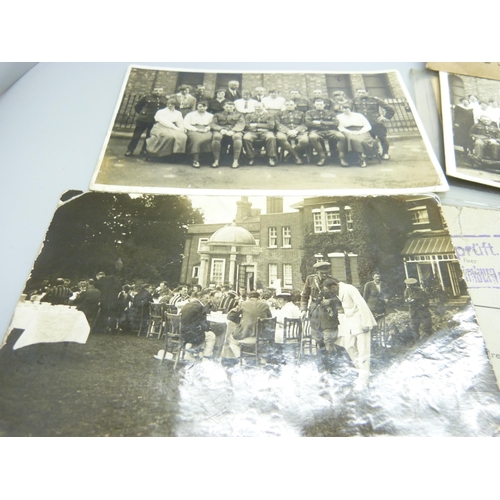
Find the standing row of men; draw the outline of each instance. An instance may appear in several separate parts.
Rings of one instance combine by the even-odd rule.
[[[319,158],[318,165],[323,165],[330,145],[338,150],[341,166],[348,166],[344,156],[350,147],[339,128],[338,116],[344,114],[347,109],[364,117],[353,121],[352,117],[347,121],[356,135],[360,129],[380,141],[383,159],[389,159],[389,144],[387,140],[387,130],[384,123],[394,115],[394,109],[379,98],[371,96],[363,89],[358,89],[353,100],[348,100],[342,91],[335,91],[331,100],[320,90],[314,90],[312,99],[303,99],[298,90],[292,90],[287,100],[272,89],[267,96],[264,88],[258,86],[253,97],[248,90],[240,93],[238,81],[229,82],[228,89],[218,89],[215,99],[208,99],[203,86],[199,86],[195,95],[190,95],[188,86],[182,86],[174,96],[164,97],[162,88],[155,88],[152,94],[141,99],[135,107],[137,114],[135,131],[127,149],[126,156],[132,155],[143,133],[148,138],[154,125],[158,120],[157,112],[165,108],[170,100],[183,117],[191,123],[192,113],[207,113],[214,116],[212,151],[214,155],[214,167],[218,166],[220,159],[220,142],[230,140],[235,148],[232,167],[236,167],[244,144],[250,166],[255,162],[254,141],[263,141],[271,167],[276,163],[277,148],[287,151],[298,164],[302,163],[302,157],[310,141]],[[177,121],[176,125],[181,131],[185,125]],[[363,154],[362,148],[353,148],[357,151]],[[146,141],[141,151],[146,151]]]

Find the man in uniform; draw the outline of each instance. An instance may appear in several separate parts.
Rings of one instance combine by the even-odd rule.
[[[301,97],[301,93],[297,90],[291,90],[290,93],[290,100],[294,101],[296,110],[301,111],[304,113],[308,111],[308,103],[307,99]]]
[[[277,132],[276,134],[278,145],[283,149],[289,152],[295,159],[296,164],[302,164],[301,156],[305,153],[309,143],[304,113],[296,110],[296,106],[294,100],[289,100],[285,102],[285,110],[275,115]],[[289,141],[296,141],[296,145],[294,148]]]
[[[410,320],[413,336],[413,340],[416,341],[420,339],[420,327],[422,327],[423,335],[432,335],[432,319],[429,307],[429,301],[426,292],[418,286],[418,281],[414,278],[408,278],[404,280],[406,287],[404,294],[404,300],[408,305],[410,316]]]
[[[243,115],[235,111],[235,104],[231,101],[227,101],[224,105],[224,112],[215,114],[210,125],[213,132],[212,143],[212,149],[214,160],[212,167],[216,169],[219,165],[221,149],[221,144],[231,141],[233,146],[233,161],[232,168],[238,168],[238,163],[242,149],[242,145],[243,131],[245,127],[245,121]]]
[[[374,138],[378,138],[382,147],[382,159],[389,160],[389,143],[387,139],[387,129],[384,122],[388,121],[394,116],[395,110],[380,98],[368,95],[366,89],[357,89],[356,94],[353,100],[353,111],[363,114],[368,120],[371,126],[370,134]]]
[[[197,102],[207,102],[211,100],[212,96],[205,92],[206,88],[205,86],[200,84],[196,86],[195,94],[192,96],[196,98]]]
[[[500,159],[500,131],[496,123],[494,123],[487,115],[482,115],[479,120],[479,122],[473,125],[470,130],[470,134],[473,144],[473,152],[472,157],[480,162],[482,160],[487,156],[494,160]]]
[[[275,127],[275,120],[273,116],[266,111],[262,103],[255,104],[255,112],[245,115],[245,133],[243,137],[243,143],[249,161],[248,162],[249,165],[254,165],[255,160],[255,152],[253,143],[257,140],[261,140],[265,141],[265,146],[266,152],[270,166],[276,166],[276,160],[277,151],[276,142],[276,137],[273,131]]]
[[[339,154],[340,162],[342,166],[349,166],[345,160],[346,142],[346,138],[338,129],[338,120],[335,113],[332,111],[325,110],[325,104],[323,99],[317,99],[314,104],[315,109],[307,112],[305,116],[305,123],[309,130],[309,138],[314,149],[318,153],[319,159],[317,166],[324,166],[326,159],[326,152],[322,140],[326,142],[332,140],[336,141]]]
[[[387,285],[381,280],[381,276],[379,272],[374,272],[372,276],[373,280],[366,283],[363,292],[363,297],[375,318],[377,322],[377,326],[380,327],[383,323],[384,318],[386,311],[386,306],[388,299],[388,294]]]
[[[330,99],[325,95],[324,95],[322,90],[321,89],[317,89],[313,91],[313,95],[312,99],[309,99],[308,104],[308,110],[312,110],[316,109],[314,104],[316,100],[320,99],[323,100],[324,104],[324,109],[328,110],[332,110],[333,106],[332,100]]]
[[[308,317],[310,324],[311,334],[317,345],[322,356],[321,361],[325,363],[329,369],[331,361],[327,355],[331,356],[336,353],[335,341],[338,335],[338,300],[334,297],[330,295],[326,296],[324,294],[323,285],[332,281],[330,270],[331,266],[329,262],[323,261],[318,261],[313,267],[317,273],[307,276],[301,295],[300,307],[303,321]]]
[[[135,106],[135,112],[137,113],[136,124],[131,141],[129,142],[125,156],[132,156],[143,133],[146,132],[146,140],[150,135],[151,130],[155,123],[155,119],[154,118],[157,111],[166,107],[167,103],[167,99],[163,94],[163,88],[159,87],[155,87],[151,95],[144,96]],[[146,150],[146,141],[144,141],[141,151],[141,154],[145,154]]]

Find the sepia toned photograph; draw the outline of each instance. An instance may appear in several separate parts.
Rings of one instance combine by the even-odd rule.
[[[131,66],[128,71],[108,134],[91,182],[91,190],[114,192],[194,194],[212,194],[229,189],[242,195],[292,191],[305,195],[322,194],[391,194],[440,192],[448,189],[444,174],[431,148],[413,104],[397,71],[357,73],[310,73],[234,72],[230,73],[181,71]]]
[[[437,199],[427,196],[371,197],[205,196],[132,194],[68,191],[62,196],[0,349],[0,436],[8,436],[448,436],[496,436],[499,426],[500,396],[453,245]]]
[[[478,183],[500,188],[500,81],[483,78],[440,72],[440,80],[442,99],[443,125],[445,137],[446,173],[451,176]]]

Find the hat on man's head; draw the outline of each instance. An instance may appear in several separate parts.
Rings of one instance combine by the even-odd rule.
[[[330,269],[331,267],[331,266],[330,262],[324,261],[318,261],[320,262],[316,262],[313,266],[314,269]]]
[[[220,92],[224,92],[225,94],[226,90],[227,89],[222,88],[218,88],[220,89],[217,89],[216,94]]]
[[[330,287],[334,285],[338,285],[340,281],[334,278],[330,277],[331,278],[327,278],[322,284],[323,287]]]
[[[292,297],[290,293],[284,292],[279,294],[278,295],[277,293],[276,298],[281,298],[285,300],[291,300]]]
[[[404,280],[404,283],[406,284],[413,285],[411,284],[416,284],[418,281],[414,278],[408,278]]]
[[[260,293],[257,291],[251,291],[250,293],[249,291],[248,297],[251,298],[260,298]]]

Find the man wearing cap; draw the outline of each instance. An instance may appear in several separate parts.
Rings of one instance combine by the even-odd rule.
[[[266,301],[260,299],[260,295],[258,291],[253,291],[248,294],[248,300],[242,302],[233,310],[234,314],[240,316],[240,321],[232,333],[228,328],[228,343],[235,357],[239,358],[241,355],[240,341],[244,340],[246,344],[255,342],[256,334],[255,327],[259,318],[271,318],[272,314]]]
[[[204,348],[203,357],[207,359],[212,358],[216,337],[214,333],[210,330],[210,326],[207,320],[208,307],[210,296],[213,290],[209,289],[205,289],[198,293],[198,297],[194,298],[185,305],[180,312],[181,316],[182,334],[186,343],[186,349],[203,344]],[[189,359],[189,354],[186,358]]]
[[[404,280],[406,287],[404,294],[404,299],[408,306],[409,310],[411,327],[415,341],[420,339],[420,327],[422,327],[423,335],[432,335],[432,319],[429,307],[429,302],[427,294],[420,287],[417,280],[414,278],[408,278]]]
[[[323,285],[326,281],[332,279],[330,272],[331,264],[325,261],[319,261],[312,266],[317,273],[307,276],[301,295],[301,300],[300,307],[303,320],[309,318],[312,338],[315,340],[320,351],[324,356],[325,350],[331,355],[336,352],[334,342],[337,337],[338,323],[336,311],[335,301],[333,297],[324,297],[323,292]],[[329,313],[326,308],[335,308],[334,316],[329,317]],[[323,356],[328,365],[329,361]]]
[[[275,341],[279,343],[283,343],[283,332],[284,322],[285,318],[301,318],[301,311],[299,307],[292,302],[292,297],[290,293],[284,292],[276,295],[276,299],[279,307],[279,309],[274,310],[273,315],[277,318],[276,329]]]
[[[132,156],[143,133],[146,132],[146,139],[150,137],[151,130],[155,123],[155,115],[159,109],[164,109],[167,105],[167,99],[163,94],[163,88],[159,87],[154,87],[152,94],[146,96],[139,100],[134,109],[137,114],[136,120],[136,124],[131,141],[129,142],[125,156]],[[144,141],[142,148],[141,153],[145,153],[146,149],[146,142]]]
[[[242,150],[242,144],[243,131],[245,127],[245,121],[243,115],[235,111],[235,103],[231,101],[226,101],[224,105],[224,112],[215,114],[210,125],[213,135],[211,143],[214,160],[212,167],[217,169],[220,161],[221,149],[223,142],[227,146],[228,143],[232,143],[233,149],[233,161],[232,168],[238,168],[240,155]]]
[[[346,349],[355,367],[358,371],[358,377],[355,388],[362,389],[368,385],[370,373],[371,337],[371,330],[377,323],[367,304],[358,290],[352,285],[334,279],[325,283],[330,293],[336,295],[340,301],[341,305],[338,316],[339,324],[338,337],[334,343]]]

